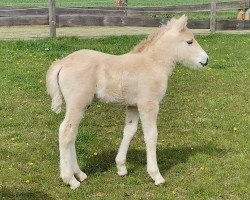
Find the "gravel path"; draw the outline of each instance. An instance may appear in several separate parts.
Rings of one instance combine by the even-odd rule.
[[[68,36],[91,37],[102,37],[110,35],[146,35],[151,33],[156,28],[152,27],[113,27],[115,26],[109,27],[103,27],[105,26],[99,27],[86,26],[84,27],[63,27],[57,29],[57,36]],[[32,39],[48,37],[49,35],[49,26],[10,26],[8,27],[0,27],[0,39],[19,39],[23,40],[28,39]],[[235,34],[242,33],[250,33],[250,30],[243,31],[219,31],[225,33],[231,33]],[[196,34],[209,34],[209,30],[205,29],[206,30],[192,30]]]

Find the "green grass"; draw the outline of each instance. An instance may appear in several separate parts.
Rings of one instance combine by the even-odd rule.
[[[189,18],[187,19],[200,20],[209,20],[210,18],[210,12],[193,12],[189,13],[177,13],[159,14],[156,15],[148,14],[143,15],[146,17],[167,18],[170,19],[174,17],[177,18],[178,18],[184,14]],[[228,10],[226,11],[218,11],[216,14],[216,19],[219,20],[236,20],[237,10]]]
[[[83,48],[88,48],[114,54],[121,54],[129,51],[143,36],[133,36],[111,37],[99,39],[84,39],[72,38],[44,39],[32,41],[0,41],[0,86],[1,90],[0,107],[0,199],[23,199],[27,200],[40,199],[140,199],[224,199],[250,199],[249,188],[249,162],[250,86],[249,53],[250,35],[216,35],[198,36],[198,40],[210,56],[209,68],[204,71],[196,71],[181,67],[177,67],[170,78],[168,92],[160,107],[160,112],[158,120],[159,137],[158,144],[158,156],[159,166],[163,176],[166,180],[166,184],[160,187],[156,187],[147,174],[146,167],[145,147],[141,127],[133,141],[128,154],[128,169],[130,173],[127,177],[119,177],[116,173],[116,169],[114,161],[122,133],[124,118],[124,107],[97,103],[93,103],[81,125],[77,141],[77,150],[80,166],[89,176],[79,189],[73,191],[63,184],[59,177],[58,160],[58,127],[63,118],[63,114],[57,115],[50,111],[50,98],[46,95],[45,80],[46,71],[53,60],[61,58],[74,51]]]
[[[140,0],[128,0],[128,5],[131,6],[162,6],[175,5],[196,4],[209,3],[212,1],[208,0],[189,0],[185,1],[181,0],[167,0],[169,1],[163,0],[155,0],[157,1],[147,0],[142,1]],[[56,0],[57,5],[68,6],[113,6],[114,4],[114,0],[89,0],[85,1],[79,0],[69,0],[71,1],[65,0]],[[27,6],[31,5],[36,6],[34,5],[41,6],[46,6],[48,1],[42,0],[0,0],[0,5],[20,5]],[[217,0],[217,2],[229,2],[233,0],[231,0]]]
[[[127,1],[129,2],[128,6],[132,7],[141,6],[160,6],[183,5],[189,5],[206,3],[210,3],[212,1],[208,0],[199,0],[195,1],[193,0],[183,1],[167,0],[169,1],[162,0],[158,0],[154,1],[150,0],[142,1],[137,0],[133,1]],[[60,0],[56,0],[56,5],[61,7],[65,7],[94,6],[114,6],[114,0],[92,0],[88,1],[76,0],[72,1]],[[48,2],[43,0],[34,0],[36,1],[28,0],[10,0],[8,1],[4,0],[0,0],[0,6],[19,6],[42,7],[46,7],[48,6]],[[217,19],[221,19],[219,20],[226,19],[236,19],[237,10],[235,9],[236,10],[218,11],[217,14]],[[194,13],[184,13],[191,19],[199,19],[201,20],[210,18],[210,12],[196,12]],[[166,15],[159,15],[156,17],[164,18],[166,17],[171,18],[172,16],[176,16],[176,14],[172,14],[170,13]],[[219,0],[216,2],[230,2],[230,0]],[[178,16],[183,14],[177,14]]]

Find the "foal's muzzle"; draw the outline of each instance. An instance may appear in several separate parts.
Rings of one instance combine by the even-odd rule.
[[[201,62],[200,63],[204,68],[208,63],[208,59],[209,61],[208,57],[205,63]]]

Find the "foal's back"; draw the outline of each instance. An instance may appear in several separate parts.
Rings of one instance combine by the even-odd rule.
[[[112,55],[90,50],[81,50],[71,54],[58,62],[63,66],[60,72],[60,78],[59,80],[63,95],[66,101],[68,95],[72,95],[71,91],[75,91],[75,93],[82,93],[86,96],[94,97],[94,95],[101,101],[113,103],[118,103],[128,105],[136,105],[139,97],[142,98],[142,95],[147,95],[147,90],[152,90],[153,87],[154,92],[163,93],[160,91],[164,91],[164,86],[162,79],[165,78],[160,71],[154,69],[154,62],[144,54],[140,53],[130,53],[122,55]],[[157,95],[161,97],[161,94]]]

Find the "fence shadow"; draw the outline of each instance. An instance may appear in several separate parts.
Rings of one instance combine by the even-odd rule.
[[[222,156],[228,151],[225,149],[218,148],[209,142],[208,144],[198,146],[188,147],[166,148],[157,150],[158,161],[159,167],[161,172],[164,173],[169,170],[176,165],[180,163],[186,163],[189,158],[197,154],[204,154],[217,157]],[[88,174],[93,174],[107,171],[111,168],[115,166],[115,158],[118,151],[112,150],[110,151],[104,151],[97,155],[98,156],[93,156],[86,160],[84,160],[85,165],[83,167],[84,171]],[[146,150],[129,149],[127,158],[127,162],[132,164],[133,167],[128,170],[131,172],[136,171],[141,166],[146,166]]]

